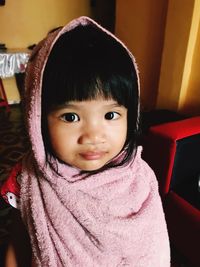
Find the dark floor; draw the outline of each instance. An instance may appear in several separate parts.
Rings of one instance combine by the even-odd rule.
[[[8,116],[1,108],[0,111],[0,185],[6,178],[11,168],[14,164],[20,160],[29,147],[25,133],[22,112],[20,105],[12,105],[11,108],[11,112]],[[4,247],[7,241],[8,235],[7,227],[9,224],[9,217],[10,207],[4,204],[4,200],[0,199],[0,267],[1,267],[2,257],[1,259],[3,253]],[[172,263],[171,267],[193,267],[186,264],[181,256],[172,248]],[[149,116],[144,116],[146,120]]]
[[[5,112],[4,108],[0,108],[0,186],[7,177],[12,167],[21,159],[28,148],[28,144],[27,139],[25,134],[24,125],[21,108],[20,105],[11,105],[11,111],[9,114]],[[9,237],[9,231],[10,215],[11,207],[5,204],[4,200],[0,197],[0,267],[3,266],[3,252],[6,247],[7,242]]]
[[[24,125],[22,114],[22,111],[20,105],[12,105],[11,110],[11,111],[8,115],[1,107],[0,112],[0,182],[4,180],[7,176],[9,172],[11,167],[22,158],[25,152],[27,151],[28,147],[27,139],[25,134]]]

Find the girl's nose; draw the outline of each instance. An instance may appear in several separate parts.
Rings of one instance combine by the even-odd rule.
[[[87,145],[85,144],[96,145],[101,144],[105,142],[105,136],[104,129],[102,127],[96,126],[86,126],[84,130],[79,138],[79,144],[82,144]]]

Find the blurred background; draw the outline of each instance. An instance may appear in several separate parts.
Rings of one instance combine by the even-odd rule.
[[[200,63],[200,0],[58,0],[37,0],[33,1],[21,0],[16,1],[12,0],[5,0],[4,5],[0,6],[0,43],[5,44],[8,49],[23,49],[38,42],[52,29],[65,24],[77,17],[84,15],[89,16],[114,33],[124,41],[136,58],[139,67],[141,82],[141,91],[142,109],[146,111],[157,109],[166,109],[189,115],[200,115],[200,75],[199,75]],[[3,79],[9,103],[14,103],[21,100],[16,86],[16,82],[14,78]]]

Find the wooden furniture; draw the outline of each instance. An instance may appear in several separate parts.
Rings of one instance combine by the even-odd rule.
[[[0,107],[4,107],[6,108],[6,112],[10,112],[10,109],[7,98],[4,88],[3,83],[1,77],[0,80]]]
[[[11,111],[10,110],[5,90],[2,79],[4,78],[13,77],[16,73],[20,73],[24,72],[28,61],[30,51],[26,50],[16,49],[18,50],[11,49],[13,50],[2,49],[4,50],[0,50],[0,107],[5,107],[7,112]]]

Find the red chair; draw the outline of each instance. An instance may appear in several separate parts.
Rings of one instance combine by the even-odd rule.
[[[197,183],[200,179],[200,116],[177,121],[166,123],[151,127],[146,135],[145,134],[143,145],[143,157],[149,164],[155,172],[158,179],[160,192],[162,199],[171,243],[188,261],[193,266],[200,267],[200,258],[199,254],[200,248],[200,188]]]

